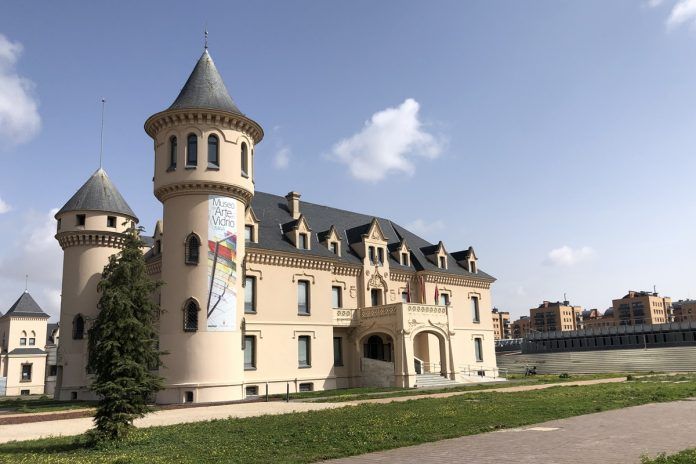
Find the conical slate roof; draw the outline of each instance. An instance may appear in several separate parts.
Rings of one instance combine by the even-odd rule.
[[[241,111],[236,106],[229,94],[223,80],[216,67],[210,55],[206,49],[198,61],[195,67],[181,91],[176,99],[169,109],[214,109],[221,110],[242,115]]]
[[[45,313],[27,291],[25,291],[6,313],[4,317],[12,316],[47,317],[45,318],[51,317]]]
[[[77,211],[99,211],[120,214],[131,217],[137,220],[137,218],[118,190],[109,178],[104,170],[100,167],[59,211],[56,216],[66,212]]]

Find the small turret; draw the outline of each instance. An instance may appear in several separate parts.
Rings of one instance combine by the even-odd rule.
[[[58,354],[58,375],[56,387],[56,399],[94,399],[89,389],[89,379],[86,373],[87,347],[87,330],[97,314],[98,295],[97,288],[103,270],[111,256],[119,252],[124,242],[124,233],[138,222],[137,217],[104,171],[100,167],[55,215],[58,223],[56,238],[64,251],[60,325],[67,332],[61,339]]]

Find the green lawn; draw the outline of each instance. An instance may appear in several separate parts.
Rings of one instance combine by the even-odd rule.
[[[654,402],[670,401],[696,396],[696,382],[651,382],[645,381],[582,386],[553,387],[545,390],[513,393],[485,392],[439,399],[431,398],[398,403],[363,405],[332,410],[277,416],[222,420],[137,430],[126,442],[97,450],[84,448],[80,441],[73,438],[48,439],[0,445],[0,462],[27,463],[160,463],[309,462],[416,444],[425,442],[542,422],[548,420]]]
[[[0,412],[15,413],[28,413],[43,412],[58,411],[91,407],[94,406],[94,403],[83,401],[61,401],[55,400],[46,396],[40,397],[32,397],[26,398],[22,397],[12,398],[4,398],[0,399]]]
[[[696,449],[692,449],[688,450],[685,450],[676,454],[668,456],[663,454],[653,459],[647,458],[642,459],[642,464],[692,464],[696,462]]]

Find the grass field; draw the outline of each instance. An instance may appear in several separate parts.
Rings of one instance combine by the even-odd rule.
[[[665,381],[661,380],[580,386],[553,387],[545,390],[513,393],[484,392],[439,399],[431,398],[398,403],[370,404],[331,410],[276,416],[221,420],[137,430],[127,441],[101,449],[86,449],[80,439],[70,438],[49,439],[0,445],[0,462],[27,463],[167,463],[310,462],[513,427],[595,412],[654,402],[670,401],[696,396],[696,381]]]
[[[94,406],[94,403],[82,401],[58,401],[45,396],[35,398],[6,398],[0,399],[0,413],[4,412],[9,413],[28,413],[58,411],[85,408]]]
[[[691,449],[689,450],[685,450],[676,454],[668,456],[662,455],[652,459],[648,458],[643,458],[641,462],[644,464],[691,464],[696,463],[696,449]]]

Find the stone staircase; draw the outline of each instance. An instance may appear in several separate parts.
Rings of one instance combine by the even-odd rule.
[[[416,388],[438,388],[456,386],[460,384],[456,381],[448,379],[436,373],[425,373],[423,374],[416,374]]]

